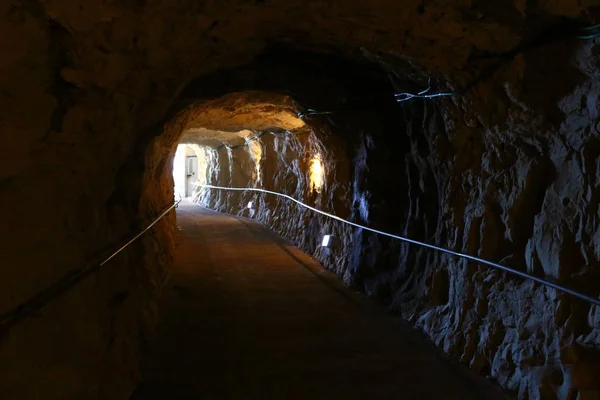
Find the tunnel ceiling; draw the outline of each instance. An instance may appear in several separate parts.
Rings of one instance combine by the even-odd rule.
[[[290,131],[302,128],[306,125],[299,116],[299,107],[287,96],[274,93],[256,92],[243,92],[239,93],[232,93],[211,101],[197,101],[191,104],[179,114],[173,123],[182,131],[180,142],[185,143],[194,143],[213,147],[223,144],[230,146],[241,145],[256,132],[271,130],[283,130]]]
[[[395,112],[399,110],[394,97],[394,84],[414,88],[428,84],[427,77],[405,65],[387,69],[375,60],[365,58],[357,59],[338,54],[317,53],[273,44],[268,46],[253,61],[237,67],[224,69],[192,81],[173,104],[167,130],[179,129],[182,133],[180,141],[215,147],[224,144],[231,146],[242,144],[248,136],[267,131],[293,131],[306,129],[309,121],[313,129],[328,123],[341,123],[344,116],[357,116],[372,112]],[[405,72],[401,79],[390,76],[399,71]]]
[[[207,129],[205,128],[189,129],[183,133],[180,140],[180,143],[185,144],[195,144],[209,147],[216,148],[222,145],[231,146],[236,146],[244,144],[247,138],[253,137],[253,132],[249,130],[245,129],[235,132],[231,132]]]
[[[93,132],[109,130],[107,125],[120,118],[133,118],[127,124],[111,130],[115,136],[130,142],[131,127],[139,134],[160,122],[176,97],[193,80],[220,70],[250,63],[270,43],[322,53],[333,53],[364,60],[368,53],[389,66],[398,63],[458,86],[465,84],[479,73],[482,65],[515,47],[561,17],[579,17],[586,8],[579,1],[547,1],[540,4],[520,1],[502,2],[499,6],[477,1],[459,1],[453,4],[418,0],[399,2],[346,1],[336,2],[286,0],[213,2],[167,1],[143,1],[107,2],[82,0],[54,0],[43,2],[21,2],[6,6],[1,27],[8,51],[1,59],[3,97],[0,106],[11,117],[6,129],[43,132]],[[0,143],[1,154],[12,166],[3,170],[1,177],[11,176],[25,168],[31,158],[29,141],[40,134],[20,135]],[[115,102],[121,105],[111,113],[93,111]]]

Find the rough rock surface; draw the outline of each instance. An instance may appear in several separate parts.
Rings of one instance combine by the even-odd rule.
[[[575,245],[586,225],[553,233],[553,226],[563,227],[582,219],[564,209],[587,187],[583,180],[574,180],[573,163],[561,164],[520,137],[505,133],[505,142],[478,140],[479,157],[452,147],[458,133],[453,130],[452,115],[459,114],[453,104],[416,101],[396,108],[392,116],[384,106],[377,111],[328,115],[329,124],[320,122],[296,132],[265,134],[251,141],[261,143],[260,177],[247,173],[258,168],[247,146],[223,147],[213,150],[211,184],[230,187],[260,187],[284,193],[320,209],[378,229],[477,255],[549,279],[555,279],[588,294],[597,295],[593,243]],[[484,267],[351,228],[301,208],[287,200],[263,194],[215,191],[203,191],[199,201],[216,209],[261,220],[302,247],[351,284],[380,299],[425,331],[446,352],[495,380],[520,398],[567,398],[580,392],[581,397],[597,395],[597,384],[588,375],[599,369],[594,347],[598,346],[598,328],[594,309],[578,300]],[[322,160],[326,174],[322,190],[317,193],[310,189],[310,162],[316,157]],[[332,234],[336,240],[333,250],[319,247],[323,234]],[[460,133],[473,137],[478,131],[484,139],[483,127],[475,126]],[[597,224],[589,221],[587,236],[592,240]],[[537,146],[549,147],[547,134]],[[578,255],[580,247],[593,253]],[[556,170],[565,170],[562,180]],[[252,211],[245,206],[252,200]],[[585,203],[575,209],[587,209]],[[398,132],[393,139],[388,132]]]
[[[415,0],[394,3],[357,0],[340,2],[285,0],[208,2],[63,0],[7,1],[0,3],[0,245],[3,278],[0,282],[0,315],[73,270],[94,262],[173,201],[169,162],[184,125],[164,124],[193,100],[211,101],[229,92],[282,89],[274,83],[298,67],[303,60],[267,50],[276,47],[344,57],[344,63],[301,65],[310,70],[335,69],[326,79],[345,83],[325,87],[320,80],[284,81],[290,98],[312,108],[331,107],[344,117],[310,117],[312,129],[294,139],[266,136],[264,185],[292,190],[285,177],[299,176],[307,159],[295,151],[321,151],[328,175],[324,192],[309,197],[319,207],[379,228],[477,254],[598,295],[598,144],[598,73],[596,41],[567,38],[574,25],[595,23],[593,4],[576,0],[482,2],[474,0],[447,2]],[[343,250],[317,256],[347,281],[380,298],[415,323],[446,351],[494,378],[521,397],[566,397],[575,390],[588,399],[600,390],[593,374],[599,362],[592,348],[600,345],[600,311],[548,290],[469,264],[333,225],[327,228],[340,237]],[[0,398],[127,398],[137,379],[137,352],[152,324],[155,299],[168,273],[175,223],[172,215],[134,247],[34,317],[13,328],[0,340]],[[408,104],[402,113],[378,98],[392,99],[391,77],[396,90],[423,90],[430,79],[433,89],[460,91],[462,96]],[[317,244],[318,218],[288,213],[279,230],[292,238],[298,231],[291,221],[301,221],[306,233],[295,239],[307,249]],[[259,128],[260,117],[254,123],[217,121],[200,127],[223,131]],[[380,79],[373,90],[367,78],[383,73],[388,93]],[[220,157],[222,180],[228,182],[227,157]],[[337,93],[326,102],[318,99],[328,89]],[[288,159],[299,165],[275,170]],[[261,204],[262,212],[286,205]],[[280,61],[276,69],[263,60]]]

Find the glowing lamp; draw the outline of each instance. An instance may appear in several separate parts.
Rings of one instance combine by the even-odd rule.
[[[314,192],[321,193],[324,184],[325,176],[325,172],[321,156],[317,153],[310,161],[309,170],[310,192]]]

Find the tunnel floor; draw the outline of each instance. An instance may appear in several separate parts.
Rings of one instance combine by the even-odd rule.
[[[156,343],[146,356],[143,369],[144,379],[132,399],[392,399],[505,399],[494,386],[463,367],[446,360],[436,348],[406,324],[386,315],[384,310],[348,288],[308,256],[259,224],[206,210],[191,203],[182,203],[177,211],[180,241],[171,281],[163,298]]]

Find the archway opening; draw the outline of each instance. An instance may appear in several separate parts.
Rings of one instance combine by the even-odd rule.
[[[208,175],[213,155],[210,147],[191,143],[178,143],[173,161],[173,170],[174,192],[175,199],[197,199],[200,187],[208,182]]]

